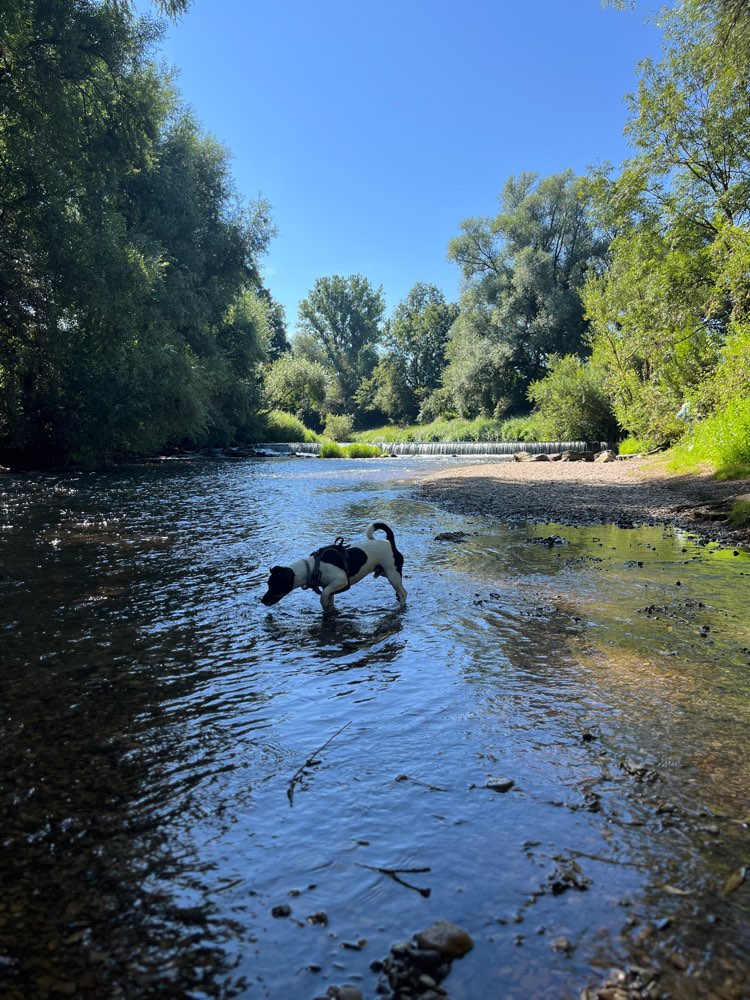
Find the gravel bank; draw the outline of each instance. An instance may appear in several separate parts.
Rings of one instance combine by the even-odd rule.
[[[695,531],[709,538],[743,544],[750,544],[750,530],[735,531],[729,528],[726,519],[733,500],[750,498],[750,479],[717,482],[708,475],[675,476],[666,474],[660,461],[652,458],[627,460],[607,463],[511,462],[453,467],[430,474],[418,483],[418,492],[426,499],[441,502],[462,513],[483,514],[503,519],[572,524],[603,523],[668,523]]]

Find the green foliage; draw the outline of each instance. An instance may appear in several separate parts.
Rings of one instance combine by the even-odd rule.
[[[733,503],[730,512],[728,520],[730,525],[734,528],[750,528],[750,501],[744,501],[740,500]]]
[[[348,458],[373,458],[382,456],[382,450],[378,447],[362,443],[353,443],[347,446],[346,450]]]
[[[534,441],[541,440],[537,435],[533,419],[526,417],[499,421],[489,418],[438,420],[425,424],[420,424],[403,427],[387,426],[357,433],[354,438],[358,441],[390,443],[405,442],[450,442],[473,441]]]
[[[613,440],[617,434],[615,419],[605,387],[602,372],[591,363],[573,355],[551,360],[549,373],[544,379],[532,383],[527,394],[535,405],[535,424],[542,437],[551,440]]]
[[[224,443],[249,433],[258,401],[258,366],[269,340],[268,310],[258,297],[261,287],[257,262],[273,232],[265,205],[244,206],[233,189],[226,150],[200,131],[192,117],[180,109],[173,85],[150,62],[150,47],[159,35],[153,21],[134,19],[125,3],[6,0],[3,6],[2,73],[0,77],[0,155],[3,165],[0,193],[0,448],[11,461],[42,463],[84,462],[91,465],[125,453],[150,452],[179,443]]]
[[[643,61],[638,94],[630,99],[631,119],[627,129],[637,153],[614,182],[597,177],[600,217],[616,232],[608,271],[588,280],[583,298],[592,327],[593,358],[603,370],[619,423],[630,433],[656,444],[675,441],[686,431],[679,416],[688,402],[693,416],[722,435],[727,429],[722,418],[710,426],[711,414],[748,394],[747,339],[750,251],[750,99],[745,71],[736,60],[736,51],[719,43],[725,5],[687,0],[679,8],[661,12],[666,44],[661,62]],[[696,425],[690,435],[690,453],[708,459],[706,432]],[[734,463],[732,444],[714,464],[725,467]]]
[[[677,472],[693,471],[708,467],[722,478],[750,476],[750,397],[732,399],[723,409],[715,412],[704,420],[697,423],[672,451],[670,458],[670,468]]]
[[[457,416],[453,394],[447,386],[441,386],[426,396],[421,405],[417,419],[419,423],[428,423],[440,418],[453,419]]]
[[[336,276],[317,279],[310,293],[299,305],[300,332],[320,349],[327,365],[335,375],[340,394],[336,409],[350,412],[354,410],[354,398],[362,380],[370,376],[377,363],[376,347],[381,337],[381,327],[385,306],[382,289],[374,289],[368,280],[360,275],[353,275],[347,278]]]
[[[462,268],[464,283],[460,314],[453,327],[447,351],[449,363],[442,379],[461,415],[502,416],[503,412],[524,409],[528,384],[544,376],[550,355],[584,352],[587,326],[579,293],[588,270],[603,260],[607,243],[602,233],[596,231],[591,218],[589,188],[570,171],[544,178],[530,172],[508,179],[501,194],[501,212],[493,218],[474,218],[463,222],[461,235],[450,242],[448,255]]]
[[[261,442],[274,443],[297,442],[316,442],[320,437],[293,415],[279,410],[272,410],[261,413],[258,418],[255,440]]]
[[[327,441],[322,444],[320,450],[319,457],[324,458],[374,458],[382,456],[381,448],[361,443],[357,443],[346,446],[342,446],[334,441]]]
[[[328,414],[326,418],[323,434],[335,441],[345,441],[350,440],[354,424],[354,419],[352,414]]]
[[[618,448],[618,453],[622,455],[631,455],[644,454],[649,451],[654,447],[654,442],[642,439],[632,436],[628,436],[619,443]]]
[[[272,405],[288,412],[307,412],[311,410],[321,413],[324,408],[328,383],[328,372],[319,362],[310,360],[295,353],[289,352],[283,354],[266,369],[264,380],[265,394]]]
[[[421,401],[439,387],[445,360],[445,352],[449,332],[458,315],[458,306],[446,303],[442,293],[436,286],[418,282],[395,310],[393,315],[386,325],[383,341],[386,353],[375,368],[371,377],[363,382],[357,394],[356,401],[367,409],[379,412],[389,419],[397,421],[413,420],[419,414]]]

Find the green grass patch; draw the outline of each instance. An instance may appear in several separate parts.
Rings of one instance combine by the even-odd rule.
[[[644,454],[649,451],[654,447],[653,443],[644,439],[633,436],[629,436],[619,443],[618,450],[619,454],[624,455],[629,455]]]
[[[719,478],[741,478],[750,475],[750,398],[737,398],[732,400],[721,410],[695,425],[691,429],[670,452],[668,464],[670,471],[684,473],[710,468]]]
[[[271,410],[261,415],[261,424],[258,434],[258,440],[262,442],[274,443],[283,442],[314,442],[320,440],[320,436],[308,428],[292,414],[279,410]]]
[[[733,503],[728,518],[729,524],[734,528],[750,528],[750,501],[739,500]]]
[[[356,442],[347,446],[346,450],[349,458],[370,458],[381,457],[383,453],[380,447],[375,446],[363,443]]]
[[[321,446],[319,457],[324,458],[370,458],[381,457],[382,453],[381,448],[361,443],[356,443],[349,445],[341,445],[336,442],[330,441],[325,441]]]
[[[435,420],[429,423],[401,427],[390,425],[354,434],[353,438],[358,442],[379,442],[388,443],[411,442],[508,441],[534,441],[539,440],[532,417],[519,417],[499,420],[487,418],[478,418],[471,420],[460,418]]]

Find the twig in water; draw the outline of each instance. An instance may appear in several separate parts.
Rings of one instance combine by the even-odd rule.
[[[404,869],[386,868],[359,863],[359,866],[386,876],[390,878],[399,884],[419,893],[423,898],[428,898],[431,894],[431,889],[418,887],[408,882],[400,877],[401,874],[410,874],[431,872],[431,868],[427,867],[409,868]]]
[[[287,794],[291,807],[293,804],[293,800],[295,785],[302,780],[306,769],[316,765],[320,762],[315,758],[330,745],[334,739],[350,725],[352,720],[350,720],[339,729],[323,744],[315,750],[312,754],[297,770],[288,783]]]

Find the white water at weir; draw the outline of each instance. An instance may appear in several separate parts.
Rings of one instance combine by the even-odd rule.
[[[564,442],[499,442],[487,441],[477,442],[465,441],[463,442],[369,442],[387,453],[394,455],[420,455],[424,456],[467,455],[510,455],[520,452],[526,452],[532,454],[552,454],[567,451],[597,452],[613,447],[609,442],[568,441]],[[318,455],[321,448],[321,442],[286,443],[265,443],[258,445],[258,449],[282,455],[300,454],[305,455]]]

